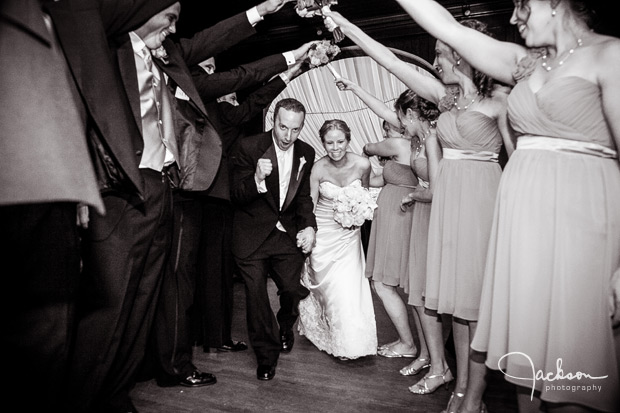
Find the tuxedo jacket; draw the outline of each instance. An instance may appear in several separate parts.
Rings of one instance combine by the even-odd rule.
[[[240,102],[239,106],[234,106],[226,102],[215,102],[218,97],[243,89],[254,88],[279,73],[285,71],[288,67],[286,60],[282,54],[275,54],[237,67],[228,71],[207,74],[202,68],[192,69],[193,78],[200,95],[222,140],[222,155],[221,162],[212,186],[200,195],[230,200],[230,179],[231,166],[229,160],[230,151],[240,137],[243,124],[263,113],[263,111],[286,86],[285,82],[278,76],[254,90]]]
[[[2,157],[2,166],[0,174],[0,205],[26,204],[52,202],[82,202],[104,211],[88,150],[85,129],[85,109],[71,76],[63,52],[44,23],[41,3],[37,0],[1,0],[0,5],[0,91],[0,153]]]
[[[233,254],[240,259],[245,258],[257,250],[275,228],[279,220],[294,244],[296,241],[296,236],[299,231],[308,227],[317,228],[310,191],[309,176],[315,157],[315,151],[311,146],[300,140],[296,140],[293,147],[293,163],[288,191],[283,205],[280,210],[279,175],[277,159],[271,130],[258,135],[242,139],[232,157],[233,167],[233,181],[231,187],[231,200],[236,205],[233,222]],[[272,172],[265,180],[267,193],[259,193],[254,177],[257,163],[260,158],[270,159],[273,166]]]
[[[140,99],[134,57],[128,32],[137,29],[152,16],[175,2],[174,0],[62,0],[48,4],[49,11],[58,29],[59,39],[92,119],[89,130],[89,140],[101,189],[136,193],[142,199],[143,183],[139,168],[143,146],[139,100]],[[169,78],[168,84],[173,96],[183,96],[185,100],[174,99],[178,126],[177,137],[180,153],[187,137],[197,140],[202,158],[201,164],[205,169],[200,184],[207,188],[215,176],[221,155],[221,143],[207,115],[203,104],[195,88],[188,67],[218,53],[256,32],[243,12],[196,34],[193,38],[175,42],[167,38],[163,44],[169,55],[169,62],[166,66],[157,59],[152,59]],[[182,152],[178,161],[181,170],[187,173],[184,156]],[[183,93],[176,93],[179,88]]]
[[[281,53],[264,57],[260,59],[244,64],[235,67],[229,70],[208,74],[199,66],[195,66],[191,68],[191,72],[194,82],[199,93],[204,102],[214,100],[222,96],[227,94],[263,84],[272,77],[288,69],[285,57]]]

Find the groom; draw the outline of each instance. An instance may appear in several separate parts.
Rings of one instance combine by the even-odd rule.
[[[236,207],[233,224],[233,254],[246,287],[247,318],[249,338],[257,358],[258,365],[257,376],[258,380],[271,380],[275,374],[275,369],[280,351],[290,352],[294,341],[293,326],[298,316],[298,302],[310,293],[299,283],[305,254],[311,251],[315,241],[316,223],[310,191],[309,175],[315,156],[315,151],[311,146],[297,139],[304,125],[305,107],[296,99],[286,98],[276,104],[274,114],[274,128],[270,131],[243,139],[232,157],[233,167],[233,181],[231,187],[231,198]],[[276,319],[270,305],[267,287],[267,276],[272,278],[278,289],[280,307]]]

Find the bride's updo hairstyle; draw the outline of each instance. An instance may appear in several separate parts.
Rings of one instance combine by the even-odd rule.
[[[319,133],[322,143],[324,143],[324,137],[329,131],[334,130],[339,130],[343,132],[348,142],[352,141],[351,140],[351,131],[347,124],[343,121],[339,119],[329,120],[325,121],[321,128],[320,127]]]
[[[408,108],[410,109],[418,114],[422,120],[426,120],[432,122],[436,120],[440,113],[438,107],[433,103],[419,96],[410,89],[407,89],[401,93],[395,102],[394,107],[398,113],[406,114]]]

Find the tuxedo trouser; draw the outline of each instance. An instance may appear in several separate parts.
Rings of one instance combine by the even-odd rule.
[[[184,196],[184,192],[178,191],[173,194],[174,201],[172,246],[170,256],[165,265],[165,271],[148,348],[148,362],[154,364],[155,374],[158,380],[164,380],[169,376],[183,379],[189,376],[196,368],[192,363],[192,349],[190,329],[190,312],[193,308],[198,258],[198,249],[203,218],[200,199]]]
[[[88,235],[84,243],[84,269],[81,281],[78,308],[78,324],[74,356],[71,367],[71,394],[74,411],[110,411],[129,408],[131,404],[129,393],[135,383],[137,370],[144,357],[146,344],[154,315],[162,279],[164,264],[169,254],[172,230],[172,198],[169,183],[162,173],[148,169],[140,169],[144,184],[143,202],[134,195],[124,196],[115,192],[104,196],[106,216],[94,215],[92,209]]]
[[[79,256],[79,240],[76,222],[76,203],[62,202],[6,206],[0,206],[0,261],[4,269],[1,303],[3,370],[8,380],[2,385],[7,405],[17,405],[20,411],[60,411],[65,402],[70,339],[74,325],[74,303],[80,265]]]
[[[196,309],[194,320],[194,333],[195,341],[202,344],[205,350],[219,347],[233,339],[231,335],[233,311],[233,291],[234,287],[233,276],[235,265],[232,253],[232,234],[233,206],[229,201],[212,197],[208,197],[202,200],[203,218],[195,301]]]
[[[249,257],[242,259],[236,258],[239,274],[243,277],[246,289],[246,315],[248,327],[248,335],[259,365],[276,365],[281,348],[280,331],[288,331],[292,329],[299,315],[298,305],[300,300],[306,297],[310,293],[301,283],[301,273],[304,261],[304,257],[291,238],[286,233],[274,228],[263,244],[253,253]],[[267,287],[268,275],[277,285],[280,308],[277,314],[277,320],[272,311]]]

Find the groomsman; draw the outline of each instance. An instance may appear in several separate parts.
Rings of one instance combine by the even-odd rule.
[[[86,113],[62,50],[56,38],[56,31],[40,0],[1,0],[0,5],[0,151],[2,157],[0,176],[0,260],[3,270],[0,304],[4,361],[3,368],[10,377],[2,384],[8,405],[19,411],[60,411],[66,394],[67,368],[71,336],[73,332],[75,295],[79,274],[79,242],[76,214],[78,203],[88,204],[100,213],[104,211],[86,141]]]
[[[142,360],[160,289],[164,264],[169,254],[172,230],[172,187],[208,187],[216,174],[221,154],[221,144],[192,81],[187,65],[193,65],[254,33],[253,25],[267,13],[279,9],[286,1],[268,0],[258,6],[252,21],[244,14],[232,18],[238,23],[232,31],[229,23],[216,25],[178,43],[167,38],[175,32],[181,3],[161,0],[138,1],[112,0],[62,0],[49,4],[50,14],[59,28],[59,37],[93,119],[90,136],[103,189],[107,215],[101,216],[91,211],[89,227],[84,239],[84,272],[82,278],[80,315],[71,374],[72,411],[136,411],[128,395],[135,381],[136,369]],[[215,379],[206,372],[204,378]]]

